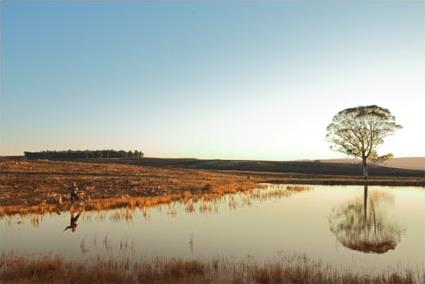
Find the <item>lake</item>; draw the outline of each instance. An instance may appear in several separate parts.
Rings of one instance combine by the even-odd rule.
[[[58,255],[75,260],[88,259],[100,256],[108,256],[120,258],[147,259],[158,257],[211,260],[217,257],[227,257],[236,259],[252,257],[259,261],[272,259],[282,254],[304,254],[312,259],[320,260],[331,265],[356,271],[372,272],[389,266],[423,268],[425,264],[425,191],[420,187],[395,187],[369,186],[366,192],[363,186],[308,186],[307,190],[294,191],[287,189],[287,185],[269,185],[264,189],[257,189],[251,192],[228,195],[214,201],[178,202],[149,208],[119,209],[104,211],[63,212],[55,214],[4,217],[0,219],[0,253],[11,253],[24,256],[44,254]]]

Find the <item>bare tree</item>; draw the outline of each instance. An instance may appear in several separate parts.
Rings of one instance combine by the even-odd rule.
[[[368,175],[367,166],[369,160],[377,161],[381,161],[392,157],[392,154],[378,156],[377,151],[377,147],[384,142],[384,138],[392,133],[403,126],[396,124],[395,118],[388,109],[383,108],[376,105],[370,105],[344,109],[334,116],[332,121],[327,128],[327,139],[331,144],[331,149],[362,159],[363,171],[363,176],[366,180]]]

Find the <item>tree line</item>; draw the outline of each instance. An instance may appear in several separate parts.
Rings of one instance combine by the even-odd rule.
[[[24,152],[25,157],[29,159],[86,159],[119,158],[134,158],[138,159],[143,158],[144,155],[142,151],[134,150],[136,151],[130,151],[118,150],[120,151],[112,150],[67,150],[65,151],[52,151],[30,152]]]

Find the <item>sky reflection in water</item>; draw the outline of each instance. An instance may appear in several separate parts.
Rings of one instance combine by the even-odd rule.
[[[151,208],[130,210],[122,209],[97,212],[83,212],[77,218],[79,211],[35,216],[0,218],[0,253],[12,253],[24,255],[53,253],[73,259],[82,259],[100,256],[124,257],[149,259],[153,257],[175,257],[209,259],[219,256],[241,258],[252,256],[259,260],[271,259],[281,253],[304,253],[308,256],[328,263],[361,271],[392,265],[407,265],[420,268],[424,266],[425,192],[419,188],[369,186],[366,192],[363,186],[309,186],[309,191],[288,191],[285,185],[269,185],[267,189],[256,190],[248,194],[227,195],[218,200],[167,204]]]

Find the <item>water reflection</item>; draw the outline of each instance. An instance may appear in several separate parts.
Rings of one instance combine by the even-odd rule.
[[[72,232],[75,232],[77,228],[78,225],[77,222],[82,212],[81,209],[76,216],[72,210],[71,209],[70,214],[71,214],[70,219],[70,225],[66,227],[65,227],[64,231],[68,231],[66,230],[71,229]]]
[[[85,222],[114,222],[119,223],[123,222],[132,223],[136,222],[135,217],[140,211],[144,220],[149,220],[152,212],[157,211],[167,214],[169,217],[174,218],[183,213],[188,214],[218,215],[220,210],[235,210],[243,208],[255,206],[267,201],[287,198],[305,191],[311,191],[312,187],[304,185],[292,185],[270,184],[265,188],[259,188],[247,191],[221,195],[221,194],[191,198],[185,198],[167,203],[150,206],[125,207],[108,210],[87,210],[83,204],[72,205],[70,212],[70,225],[64,229],[75,232],[78,226],[77,222],[81,212],[79,211],[85,211],[81,220]],[[25,219],[30,219],[31,223],[33,227],[39,227],[42,222],[44,217],[48,218],[52,217],[52,214],[61,215],[60,211],[42,214],[34,213],[24,216],[6,216],[0,219],[0,221],[5,220],[7,225],[11,226],[15,224],[19,225],[23,224]],[[79,213],[75,214],[76,209]]]
[[[193,233],[192,231],[189,241],[189,245],[190,251],[193,256],[194,253],[194,246],[193,237]]]
[[[275,256],[277,252],[303,254],[315,259],[328,261],[333,265],[368,273],[389,266],[423,266],[425,260],[424,256],[425,192],[423,188],[385,187],[370,186],[363,196],[363,186],[315,186],[267,185],[267,188],[216,197],[211,195],[153,206],[119,208],[105,211],[85,210],[84,204],[74,204],[71,210],[58,215],[54,212],[42,215],[8,216],[0,219],[0,254],[13,252],[18,255],[47,254],[58,255],[73,260],[86,260],[112,256],[131,260],[157,258],[176,258],[208,260],[218,257],[245,257],[250,254],[261,262]],[[396,220],[406,229],[402,231]],[[395,247],[390,253],[381,253]],[[364,253],[360,251],[367,251],[375,253]],[[330,225],[335,234],[330,232]]]
[[[388,217],[387,213],[388,209],[394,202],[394,197],[392,193],[388,192],[379,192],[373,191],[368,197],[368,186],[365,184],[363,198],[357,198],[333,208],[332,212],[329,218],[330,229],[342,245],[353,250],[369,253],[385,253],[395,248],[400,241],[400,237],[404,230],[396,221]]]

